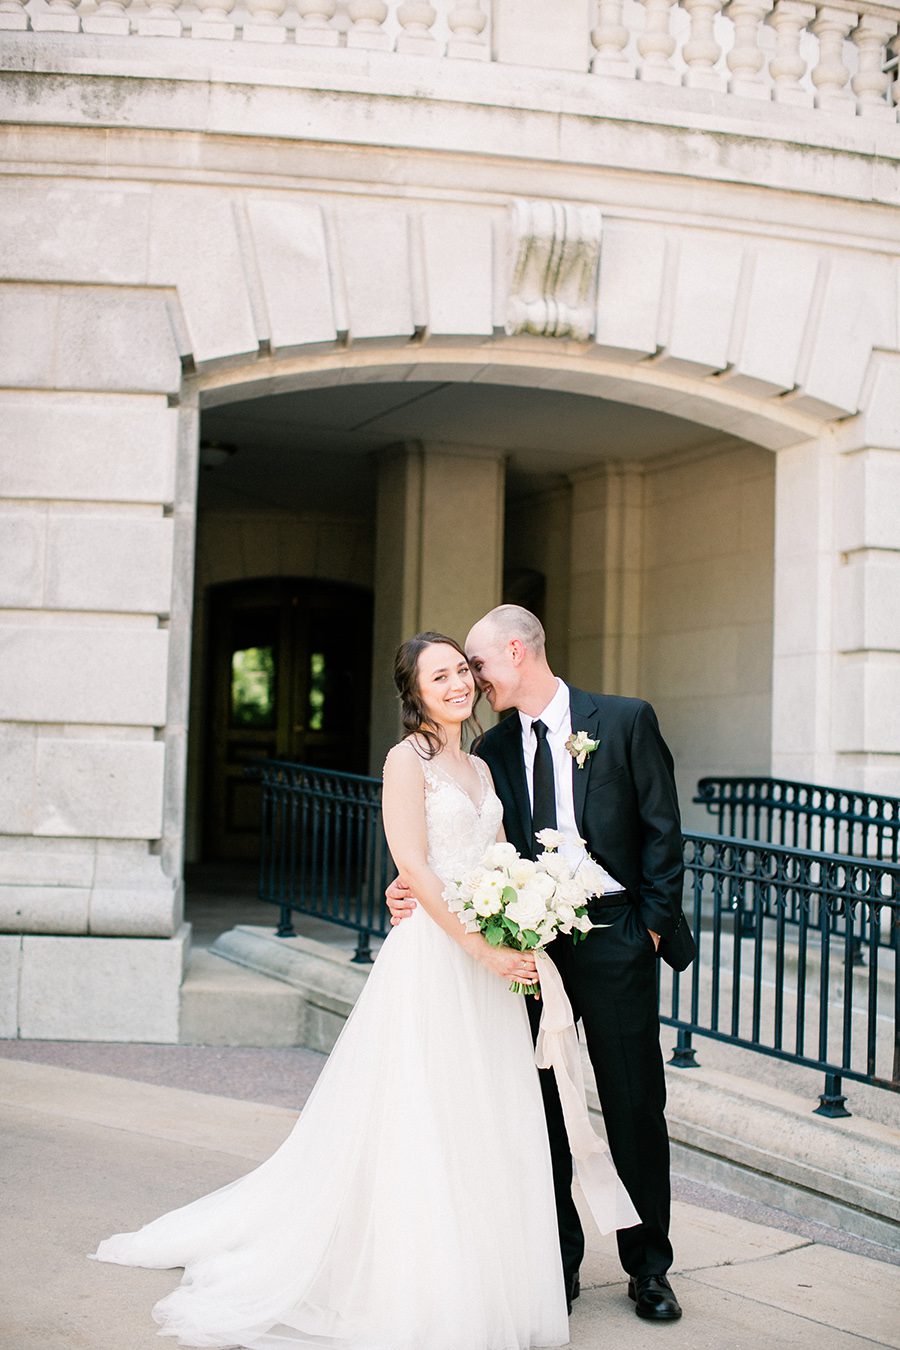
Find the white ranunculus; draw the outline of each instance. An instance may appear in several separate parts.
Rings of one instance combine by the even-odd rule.
[[[499,912],[502,906],[502,885],[499,880],[492,877],[481,882],[474,892],[472,899],[472,906],[477,914],[483,917],[489,917]]]
[[[515,887],[519,887],[527,883],[534,874],[536,869],[536,864],[529,859],[518,858],[514,864],[509,868],[510,879]]]
[[[536,833],[536,838],[543,848],[548,851],[556,849],[562,846],[565,841],[565,837],[560,831],[550,828],[546,828]]]
[[[483,860],[484,866],[492,868],[508,868],[515,864],[519,856],[513,844],[506,842],[499,842],[492,845],[485,854]]]

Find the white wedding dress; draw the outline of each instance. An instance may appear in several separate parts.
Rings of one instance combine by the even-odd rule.
[[[182,1284],[152,1309],[161,1333],[189,1346],[295,1350],[514,1350],[567,1344],[568,1328],[546,1128],[524,1000],[452,941],[420,907],[387,937],[364,989],[291,1134],[273,1156],[245,1177],[135,1231],[101,1242],[97,1260],[155,1268],[186,1267]],[[478,863],[498,832],[503,812],[483,765],[475,758],[484,791],[480,806],[435,766],[424,764],[430,866],[446,882]]]

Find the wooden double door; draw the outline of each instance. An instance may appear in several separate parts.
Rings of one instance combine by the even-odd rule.
[[[207,706],[209,713],[204,854],[209,859],[247,859],[257,856],[259,845],[260,788],[244,771],[254,760],[272,757],[364,774],[368,769],[370,686],[372,650],[372,594],[350,585],[291,578],[273,578],[220,585],[211,589]]]

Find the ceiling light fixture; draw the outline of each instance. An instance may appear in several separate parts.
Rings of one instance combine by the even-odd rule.
[[[238,446],[213,440],[201,440],[199,448],[199,461],[201,468],[209,470],[220,467],[227,463],[231,457],[237,453]]]

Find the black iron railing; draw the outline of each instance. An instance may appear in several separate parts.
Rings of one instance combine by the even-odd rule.
[[[262,785],[259,897],[280,907],[278,936],[294,935],[293,912],[303,912],[356,930],[358,937],[355,962],[371,961],[370,936],[384,936],[389,919],[383,893],[393,873],[381,821],[381,783],[378,779],[273,760],[255,766]]]
[[[827,1115],[846,1115],[843,1078],[900,1092],[900,864],[742,839],[685,834],[685,911],[692,920],[698,948],[698,959],[684,976],[660,966],[660,1020],[678,1030],[673,1064],[687,1068],[696,1063],[693,1036],[712,1038],[822,1072],[826,1080],[817,1111]],[[389,919],[383,893],[393,871],[381,823],[381,782],[377,779],[270,760],[262,765],[262,839],[260,897],[279,906],[279,935],[293,935],[293,912],[315,915],[359,932],[355,961],[370,961],[370,937],[386,933]]]
[[[720,1040],[822,1072],[826,1080],[817,1113],[832,1116],[847,1115],[842,1087],[844,1077],[900,1092],[900,865],[747,841],[692,833],[684,835],[686,913],[691,917],[698,947],[697,961],[684,976],[661,968],[661,1020],[679,1031],[672,1063],[686,1068],[694,1065],[693,1034]]]
[[[900,798],[768,777],[705,777],[698,782],[694,803],[704,804],[717,821],[717,833],[731,837],[758,840],[797,848],[895,862],[900,861]]]

